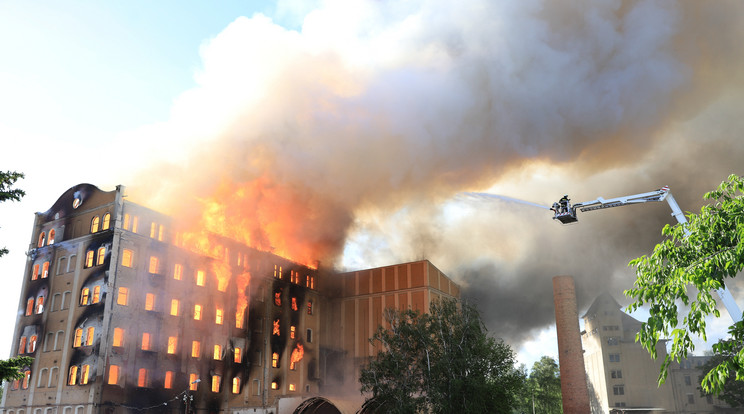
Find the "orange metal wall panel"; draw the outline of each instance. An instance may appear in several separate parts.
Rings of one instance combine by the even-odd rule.
[[[359,282],[358,286],[359,292],[358,294],[363,295],[370,293],[370,279],[371,273],[368,269],[364,271],[358,272],[358,276]]]
[[[382,286],[382,269],[377,268],[379,269],[373,269],[372,272],[372,292],[375,293],[379,293],[383,291]]]
[[[384,269],[385,291],[391,291],[396,289],[396,276],[395,267],[389,267]]]
[[[420,262],[416,263],[412,263],[410,266],[411,270],[411,287],[420,287],[425,286],[424,262]]]
[[[408,281],[408,265],[400,265],[396,267],[397,271],[398,289],[406,289],[410,287]]]
[[[415,310],[422,312],[426,310],[424,299],[424,291],[415,291],[417,292],[412,292],[411,295],[412,309]]]
[[[369,356],[369,338],[371,337],[370,326],[370,321],[369,300],[368,298],[358,299],[358,315],[357,320],[358,332],[357,336],[358,346],[358,356]]]

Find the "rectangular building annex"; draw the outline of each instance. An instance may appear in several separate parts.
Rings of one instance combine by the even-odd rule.
[[[213,234],[175,234],[170,217],[125,200],[123,186],[107,193],[90,184],[80,184],[66,191],[48,211],[36,215],[25,273],[11,354],[35,357],[33,365],[24,369],[24,379],[6,385],[0,414],[62,414],[143,412],[256,413],[305,412],[296,407],[312,407],[316,400],[335,405],[340,412],[354,412],[362,404],[359,396],[347,402],[339,393],[340,385],[358,389],[358,365],[371,351],[364,347],[387,307],[426,309],[431,301],[441,297],[459,297],[459,288],[427,260],[342,274],[312,268]]]

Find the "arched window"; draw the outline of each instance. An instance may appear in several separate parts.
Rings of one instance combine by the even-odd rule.
[[[30,336],[29,347],[30,348],[29,353],[34,353],[35,351],[36,346],[37,342],[37,336],[35,335]]]
[[[24,377],[23,375],[22,383],[21,385],[22,389],[28,389],[30,381],[31,373],[31,371],[29,370],[25,370],[23,373]]]
[[[110,217],[111,217],[110,213],[107,212],[103,217],[102,231],[103,230],[108,230],[110,227]]]
[[[40,265],[38,264],[34,264],[31,277],[31,280],[37,280],[40,272]]]
[[[44,308],[44,296],[38,296],[36,302],[36,314],[40,314],[43,312]]]
[[[99,248],[97,252],[97,256],[96,265],[101,265],[104,263],[106,252],[106,248],[102,246],[102,247]]]
[[[90,290],[88,287],[84,287],[81,292],[80,305],[83,306],[88,305],[89,300]]]
[[[99,228],[100,220],[99,216],[95,216],[92,220],[91,223],[90,233],[94,233],[98,232]]]
[[[28,351],[26,351],[27,345],[27,338],[28,337],[25,336],[21,337],[18,350],[18,354],[24,354]]]
[[[99,303],[100,299],[101,287],[100,285],[95,285],[93,291],[93,295],[91,299],[91,304],[94,304]]]
[[[29,316],[33,314],[34,304],[34,298],[29,298],[27,301],[25,316]]]
[[[48,245],[50,245],[54,244],[55,240],[56,233],[55,229],[51,229],[49,232]]]
[[[86,252],[85,268],[89,268],[93,266],[94,260],[94,256],[95,252],[92,250],[90,250]]]
[[[240,379],[239,377],[235,377],[233,378],[232,393],[234,394],[238,394],[240,391]]]
[[[69,370],[68,381],[68,385],[76,385],[77,381],[77,377],[78,367],[73,365],[74,366],[70,366]]]
[[[73,343],[73,347],[80,347],[82,343],[83,328],[77,328],[75,331],[74,341]],[[73,385],[75,384],[70,384]]]
[[[46,236],[44,232],[41,232],[38,240],[37,247],[42,247],[44,246],[45,238]]]
[[[87,329],[85,346],[90,346],[93,344],[94,338],[95,328],[93,327],[88,327]]]
[[[47,278],[49,274],[49,261],[45,261],[42,266],[42,269],[41,278]]]

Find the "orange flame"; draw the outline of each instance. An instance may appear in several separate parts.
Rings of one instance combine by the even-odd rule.
[[[278,319],[273,322],[273,329],[272,334],[275,335],[279,336],[280,334],[280,322]]]
[[[242,272],[237,278],[238,299],[236,311],[236,328],[242,328],[245,315],[245,310],[247,307],[249,302],[249,298],[245,295],[246,288],[250,282],[251,276],[250,271]]]
[[[295,348],[292,352],[290,357],[290,361],[291,365],[293,365],[298,362],[301,361],[304,355],[304,348],[302,344],[298,343]]]

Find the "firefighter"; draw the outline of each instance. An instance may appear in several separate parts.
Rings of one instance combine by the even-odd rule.
[[[559,202],[561,210],[561,213],[567,213],[570,199],[569,200],[568,195],[564,195],[560,200]]]

